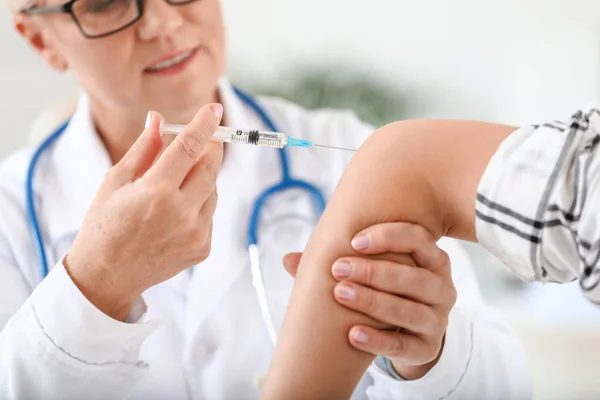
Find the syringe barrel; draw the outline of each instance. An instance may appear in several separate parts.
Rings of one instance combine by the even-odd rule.
[[[229,127],[219,126],[216,130],[212,138],[214,140],[218,140],[224,142],[239,144],[246,144],[266,147],[283,148],[287,142],[287,136],[281,133],[246,129],[238,129]],[[161,126],[161,134],[179,134],[186,126],[182,125],[165,124]]]

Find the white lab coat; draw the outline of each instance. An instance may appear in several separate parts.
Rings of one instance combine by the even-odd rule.
[[[261,191],[281,178],[277,150],[230,145],[218,179],[219,203],[215,214],[212,253],[204,263],[146,291],[130,315],[129,323],[116,322],[98,311],[75,287],[60,261],[71,245],[91,201],[111,163],[92,125],[87,98],[83,96],[66,132],[42,158],[35,176],[35,200],[52,272],[42,282],[27,224],[24,192],[26,171],[33,149],[22,150],[5,160],[0,168],[0,370],[0,398],[97,399],[250,399],[258,397],[257,381],[266,373],[273,350],[263,323],[252,282],[246,244],[246,228],[253,201]],[[523,348],[498,315],[483,305],[468,258],[457,242],[443,239],[440,244],[451,256],[459,300],[450,317],[445,348],[438,364],[422,379],[410,382],[398,381],[386,372],[380,358],[372,365],[354,394],[354,398],[443,399],[518,399],[530,397],[529,375]],[[281,266],[281,258],[286,252],[302,250],[315,221],[309,198],[301,193],[291,191],[266,207],[260,233],[263,273],[272,312],[280,325],[293,281]],[[261,98],[261,102],[282,131],[291,135],[333,145],[356,147],[374,130],[349,113],[329,110],[309,111],[283,100]],[[291,173],[318,186],[327,195],[331,194],[352,153],[321,149],[290,149]],[[253,128],[265,128],[262,120],[235,96],[229,83],[224,79],[219,86],[228,125]]]

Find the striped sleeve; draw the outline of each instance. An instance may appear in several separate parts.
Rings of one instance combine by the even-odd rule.
[[[566,122],[555,121],[536,126],[523,127],[511,134],[502,144],[488,165],[479,185],[476,203],[476,229],[479,242],[524,280],[565,283],[578,279],[583,292],[590,301],[600,306],[600,157],[598,147],[600,139],[600,112],[598,108],[591,107],[576,113]]]

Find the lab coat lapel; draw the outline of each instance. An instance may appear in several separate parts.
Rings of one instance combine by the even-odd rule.
[[[219,199],[213,220],[213,226],[211,252],[208,258],[198,266],[194,266],[189,296],[189,310],[191,314],[187,319],[188,327],[186,331],[192,333],[198,330],[229,290],[244,268],[246,255],[245,246],[244,223],[247,219],[247,207],[240,207],[242,192],[242,188],[233,184],[228,170],[232,163],[228,163],[228,165],[224,165],[217,183],[219,194]]]
[[[39,184],[36,192],[43,194],[41,205],[43,215],[39,218],[48,222],[46,228],[51,243],[55,243],[66,235],[72,235],[77,234],[88,208],[111,165],[111,160],[93,124],[89,107],[89,99],[83,94],[79,100],[77,110],[71,119],[65,131],[56,143],[51,157],[56,173],[47,173],[47,176],[38,176],[36,180]]]
[[[193,339],[206,320],[230,292],[234,284],[244,270],[250,268],[249,257],[247,250],[247,226],[253,203],[259,193],[269,182],[261,182],[258,178],[264,176],[255,170],[264,154],[261,149],[240,145],[226,145],[225,157],[217,182],[219,198],[214,218],[211,253],[205,261],[194,268],[189,291],[189,314],[187,320],[187,331]],[[220,87],[221,101],[224,105],[226,124],[235,127],[264,129],[264,123],[237,98],[228,82],[222,81]],[[278,155],[272,151],[273,160]],[[275,171],[273,175],[274,180],[279,171]]]

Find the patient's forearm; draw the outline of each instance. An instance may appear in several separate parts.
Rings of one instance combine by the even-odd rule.
[[[340,257],[354,254],[350,244],[352,237],[363,229],[378,223],[396,221],[416,223],[428,229],[435,238],[448,234],[465,239],[474,240],[474,201],[477,184],[489,159],[500,143],[514,128],[477,123],[433,121],[407,121],[386,126],[369,138],[352,160],[327,207],[306,248],[299,267],[293,292],[281,335],[263,392],[263,399],[334,399],[349,398],[355,386],[374,357],[352,348],[347,339],[348,329],[357,324],[378,325],[361,315],[340,306],[333,297],[334,280],[330,273],[333,262]],[[413,261],[406,257],[404,263]]]

